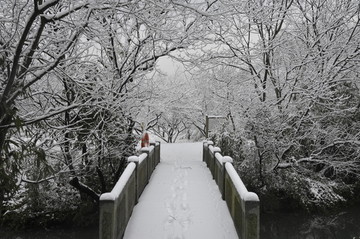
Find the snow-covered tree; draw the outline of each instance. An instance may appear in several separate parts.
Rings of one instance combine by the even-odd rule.
[[[0,16],[0,63],[1,67],[0,104],[0,174],[1,190],[0,195],[1,213],[31,209],[30,202],[19,202],[16,198],[32,199],[37,210],[44,210],[50,197],[61,207],[61,197],[68,197],[65,201],[76,201],[69,198],[77,196],[76,191],[67,187],[68,181],[85,195],[89,195],[94,201],[98,200],[99,193],[109,190],[119,177],[126,161],[126,157],[134,152],[135,139],[133,133],[135,123],[134,118],[143,104],[145,96],[138,95],[138,90],[146,76],[153,68],[158,58],[187,45],[189,27],[185,15],[179,12],[170,1],[91,1],[46,0],[42,1],[3,1]]]
[[[86,2],[52,1],[2,1],[2,6],[0,14],[0,26],[1,30],[0,37],[1,72],[0,81],[0,173],[1,186],[0,199],[1,206],[6,195],[10,196],[19,180],[18,175],[24,157],[34,157],[39,161],[44,158],[44,152],[36,147],[40,132],[32,134],[30,128],[22,131],[22,127],[37,124],[45,119],[66,111],[77,106],[56,107],[39,101],[37,95],[43,95],[46,99],[52,92],[46,91],[44,87],[36,88],[40,85],[49,84],[53,87],[56,83],[53,80],[55,70],[58,66],[68,64],[66,56],[70,54],[81,34],[88,21],[91,10]],[[20,136],[15,139],[14,134]]]
[[[257,175],[257,179],[251,178],[250,183],[259,182],[255,187],[274,185],[279,171],[285,181],[292,175],[300,180],[295,184],[303,188],[313,188],[318,186],[325,190],[321,185],[325,182],[327,192],[323,194],[323,202],[331,204],[327,199],[341,201],[336,192],[340,188],[346,188],[343,184],[355,185],[360,174],[358,153],[359,149],[359,81],[358,77],[359,41],[359,6],[357,1],[329,1],[325,0],[301,1],[234,1],[216,1],[212,9],[224,13],[221,17],[214,17],[217,13],[203,14],[200,9],[188,4],[187,8],[195,8],[194,12],[208,19],[208,33],[203,41],[202,52],[188,52],[203,61],[202,74],[220,66],[226,66],[234,74],[209,74],[204,82],[212,80],[208,89],[218,89],[212,90],[210,99],[217,99],[216,106],[226,103],[226,83],[238,88],[233,98],[232,106],[240,106],[235,108],[235,124],[245,129],[244,140],[249,156],[239,169],[243,170],[250,164],[254,165],[253,175]],[[313,200],[306,195],[312,195],[311,191],[304,190],[298,199],[308,202]],[[242,92],[246,92],[249,97],[245,101]],[[220,89],[216,87],[221,81],[223,85]],[[294,189],[294,185],[282,184]],[[312,177],[310,181],[306,181],[308,177]]]

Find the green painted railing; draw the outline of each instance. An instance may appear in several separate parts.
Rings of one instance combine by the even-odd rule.
[[[254,193],[248,191],[232,164],[233,160],[231,157],[221,155],[221,149],[213,146],[213,141],[207,141],[203,143],[203,160],[207,165],[213,176],[213,177],[217,184],[221,193],[222,197],[226,202],[237,232],[240,239],[260,239],[260,202],[258,196]]]
[[[142,148],[139,156],[132,156],[128,158],[128,164],[123,173],[111,192],[102,194],[100,198],[99,229],[99,239],[119,239],[123,237],[126,227],[132,213],[133,209],[137,202],[145,187],[148,183],[152,173],[156,166],[160,161],[160,142],[152,142],[149,147]]]

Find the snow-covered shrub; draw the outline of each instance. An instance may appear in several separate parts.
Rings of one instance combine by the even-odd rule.
[[[79,193],[67,183],[61,180],[58,179],[52,180],[39,184],[31,184],[21,183],[20,188],[11,200],[6,201],[5,206],[6,210],[2,218],[1,223],[7,226],[14,228],[36,226],[41,226],[46,227],[66,222],[76,224],[69,215],[76,215],[78,207],[80,206]]]
[[[211,134],[210,136],[210,140],[214,142],[217,147],[220,147],[222,155],[227,156],[231,156],[235,158],[240,159],[243,157],[242,149],[242,145],[243,143],[242,138],[238,135],[234,133],[226,132],[224,132],[220,134]]]
[[[272,111],[265,107],[255,111],[254,117],[248,119],[244,134],[230,137],[226,134],[213,137],[218,146],[234,158],[237,169],[240,175],[249,189],[255,191],[262,199],[262,205],[268,209],[295,208],[311,211],[323,210],[341,205],[345,202],[353,200],[354,192],[359,189],[358,182],[360,171],[360,158],[359,130],[360,122],[355,116],[359,114],[356,110],[343,115],[316,110],[304,112],[299,105],[298,111],[280,112],[276,110]]]

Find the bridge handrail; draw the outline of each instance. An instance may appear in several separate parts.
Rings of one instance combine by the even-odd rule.
[[[260,202],[257,194],[248,191],[245,186],[240,177],[233,166],[233,159],[228,156],[222,156],[220,148],[213,146],[213,141],[205,141],[203,144],[203,161],[205,161],[211,172],[217,184],[222,195],[223,200],[225,200],[237,231],[239,238],[244,239],[260,239]]]
[[[122,238],[134,207],[148,182],[154,169],[160,161],[160,142],[156,142],[150,142],[151,146],[140,149],[140,156],[130,156],[128,159],[128,164],[123,173],[115,185],[111,192],[102,194],[100,197],[99,230],[99,239],[117,239]]]

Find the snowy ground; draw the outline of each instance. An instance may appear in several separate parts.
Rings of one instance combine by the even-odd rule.
[[[211,239],[222,239],[220,238],[233,239],[238,238],[232,221],[225,202],[221,198],[221,196],[216,184],[204,162],[202,162],[202,143],[181,143],[177,144],[161,144],[161,162],[154,171],[150,182],[147,186],[134,209],[132,216],[126,229],[124,239],[198,239],[202,238]]]

